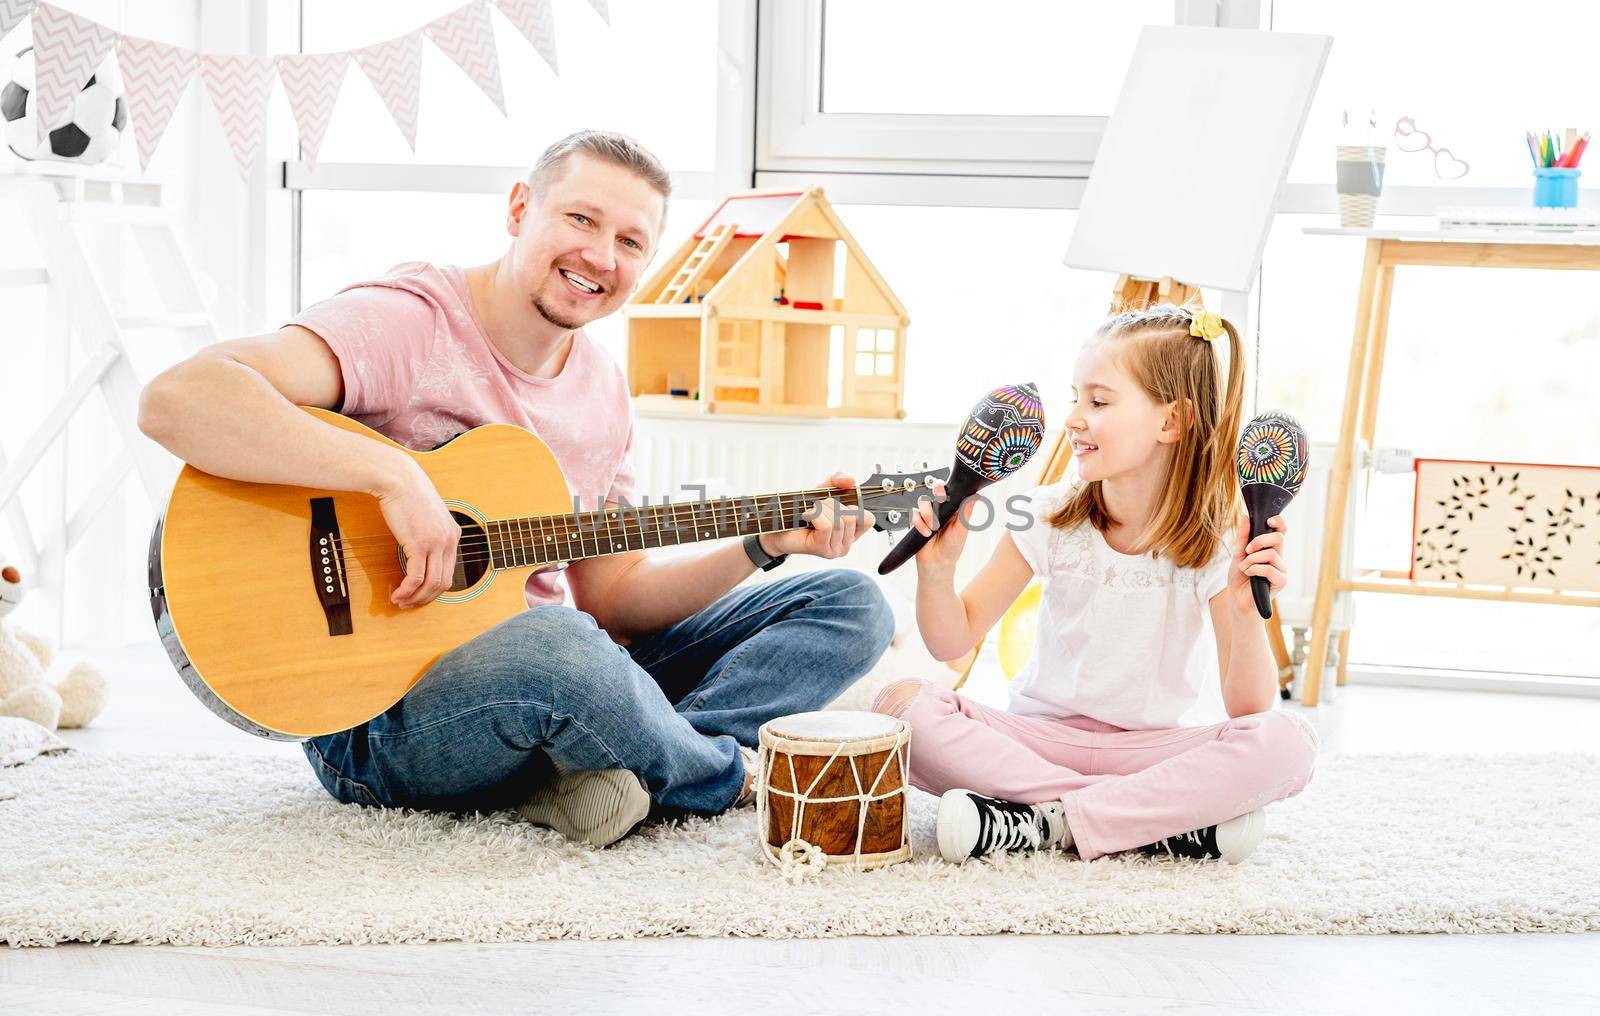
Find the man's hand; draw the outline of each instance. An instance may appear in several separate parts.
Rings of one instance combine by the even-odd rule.
[[[377,492],[385,521],[404,552],[407,572],[390,599],[402,609],[424,605],[431,602],[450,587],[454,571],[461,530],[425,472],[410,456],[405,456],[393,486]]]
[[[812,555],[828,559],[838,558],[847,553],[860,535],[870,530],[874,523],[873,514],[863,508],[845,506],[831,496],[818,502],[801,517],[810,528],[764,534],[760,538],[768,553],[774,556],[791,553]],[[857,481],[841,473],[836,473],[825,482],[833,487],[844,490],[854,489]]]

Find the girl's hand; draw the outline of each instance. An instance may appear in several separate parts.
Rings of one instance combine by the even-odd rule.
[[[968,531],[962,518],[973,506],[973,498],[969,498],[944,526],[940,527],[935,513],[937,505],[945,501],[945,483],[936,480],[932,488],[932,498],[919,498],[911,522],[918,532],[931,538],[915,555],[919,571],[930,569],[938,571],[952,570],[960,556]]]
[[[1259,576],[1267,579],[1271,593],[1275,594],[1286,585],[1287,567],[1281,551],[1287,526],[1281,516],[1274,516],[1267,520],[1272,531],[1249,541],[1250,526],[1248,516],[1242,514],[1237,529],[1237,549],[1229,572],[1228,587],[1234,605],[1241,615],[1258,616],[1249,578]]]

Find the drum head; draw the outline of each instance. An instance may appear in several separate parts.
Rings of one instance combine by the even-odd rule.
[[[901,726],[901,721],[885,714],[862,711],[825,710],[789,715],[772,720],[766,726],[773,735],[792,740],[811,740],[841,742],[870,739],[894,734]]]

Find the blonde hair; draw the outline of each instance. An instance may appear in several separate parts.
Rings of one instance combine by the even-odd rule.
[[[659,193],[663,199],[662,222],[666,220],[666,208],[672,189],[669,173],[655,155],[634,139],[620,133],[585,129],[575,132],[556,142],[544,151],[528,175],[527,184],[536,197],[542,196],[573,154],[582,154],[611,163],[633,172]]]
[[[1225,384],[1213,342],[1194,337],[1189,329],[1199,309],[1165,304],[1127,312],[1111,317],[1097,329],[1091,341],[1115,341],[1117,363],[1157,404],[1177,403],[1182,424],[1154,515],[1135,543],[1135,550],[1169,558],[1180,567],[1201,567],[1230,539],[1238,516],[1240,497],[1233,457],[1241,426],[1245,356],[1242,342],[1233,323],[1222,321],[1229,343]],[[1085,483],[1046,521],[1059,528],[1073,528],[1087,521],[1104,533],[1113,521],[1106,507],[1099,479]]]

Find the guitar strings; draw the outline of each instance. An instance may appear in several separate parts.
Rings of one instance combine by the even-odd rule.
[[[822,488],[691,503],[665,503],[653,506],[630,506],[587,511],[489,520],[488,526],[503,527],[489,535],[484,525],[476,525],[476,538],[480,543],[492,536],[514,539],[519,531],[509,527],[520,525],[528,527],[521,532],[531,535],[582,533],[585,538],[604,535],[613,527],[633,521],[638,523],[630,533],[650,525],[641,517],[665,510],[669,520],[679,528],[688,528],[688,522],[724,524],[730,511],[748,504],[758,508],[763,517],[771,516],[773,500],[778,500],[780,517],[799,505],[799,499],[826,494],[850,494],[858,491],[861,500],[905,494],[903,486],[886,491],[872,488]],[[344,546],[351,547],[363,544],[395,542],[392,533],[366,533],[337,537]],[[617,517],[608,522],[599,517],[613,514]],[[918,482],[913,489],[924,486]]]
[[[508,531],[495,535],[479,532],[464,538],[460,546],[465,552],[458,551],[457,560],[464,562],[492,561],[496,556],[508,561],[508,567],[515,567],[597,556],[601,541],[631,540],[655,533],[660,537],[689,528],[683,521],[663,526],[627,525],[624,518],[620,517],[613,523],[592,529],[555,527],[555,533],[541,533],[551,536],[550,540],[534,543],[514,542],[517,538]],[[547,561],[513,561],[517,555],[540,547],[561,546],[570,552],[575,542],[579,552],[572,557],[556,556]],[[741,534],[736,530],[743,520],[724,516],[713,519],[702,517],[693,518],[695,529],[708,525],[714,532],[732,526],[736,531],[718,536],[725,537]],[[350,546],[352,542],[369,545],[376,543],[398,547],[391,534],[332,539],[336,545]],[[881,497],[893,492],[869,492],[868,497]],[[775,532],[784,530],[758,530],[764,532]],[[656,546],[675,545],[662,542]],[[620,532],[615,526],[621,522]]]
[[[492,568],[496,557],[503,559],[502,567],[522,567],[603,555],[589,552],[591,547],[598,552],[601,539],[610,542],[640,538],[653,533],[661,537],[690,527],[676,515],[680,505],[669,505],[671,519],[666,525],[648,526],[635,513],[646,509],[606,509],[618,513],[618,519],[592,527],[580,524],[576,529],[570,527],[572,515],[528,517],[530,524],[540,517],[548,528],[537,534],[551,539],[530,544],[516,541],[533,533],[526,530],[518,534],[505,530],[492,535],[481,529],[462,540],[458,546],[457,563],[476,563],[488,560]],[[399,548],[392,534],[364,534],[355,536],[331,538],[335,546],[351,550],[357,545],[387,544]],[[718,535],[724,538],[738,535],[739,517],[730,519],[713,507],[711,518],[703,514],[690,517],[695,527],[708,526],[715,532],[732,524],[736,532]],[[535,559],[537,548],[559,546],[571,551],[575,542],[579,553],[571,557],[556,556],[548,560],[514,560],[519,556]],[[785,497],[850,492],[850,488],[820,488],[813,490],[761,496],[765,501]],[[905,489],[855,488],[863,501],[906,493]],[[363,570],[375,573],[389,569],[374,568],[363,562]],[[633,516],[638,524],[628,526],[628,516]],[[492,520],[501,524],[518,520]],[[394,571],[399,569],[401,563],[396,558]],[[675,545],[661,542],[658,547]]]

